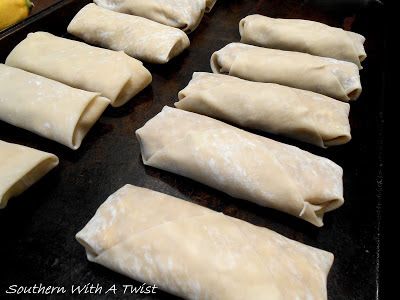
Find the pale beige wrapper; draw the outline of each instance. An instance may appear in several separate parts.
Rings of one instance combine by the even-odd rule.
[[[61,38],[45,32],[28,33],[28,37],[18,44],[9,55],[6,60],[7,65],[22,69],[66,84],[76,88],[98,93],[111,100],[111,106],[118,107],[124,104],[151,83],[152,77],[149,71],[145,68],[141,62],[123,53],[91,46],[81,42]]]
[[[180,91],[178,95],[179,101],[175,103],[175,107],[237,124],[242,126],[287,136],[323,147],[338,145],[348,142],[351,138],[349,121],[348,117],[350,108],[349,104],[312,92],[271,83],[253,82],[226,75],[199,72],[194,74],[187,87]]]
[[[49,172],[52,169],[58,165],[59,161],[55,155],[24,146],[5,142],[0,140],[0,209],[6,206],[10,198],[18,196]]]
[[[275,83],[292,87],[311,91],[344,101],[356,100],[360,95],[362,90],[361,85],[358,66],[352,63],[324,57],[316,56],[304,53],[264,48],[240,43],[231,43],[220,50],[213,53],[211,59],[211,67],[214,73],[221,73],[230,75],[253,81]]]
[[[132,278],[150,284],[154,284],[159,288],[185,299],[234,300],[264,299],[273,300],[312,299],[327,300],[326,280],[334,258],[331,253],[296,242],[268,229],[256,226],[180,199],[150,190],[130,185],[125,185],[111,196],[101,205],[92,219],[75,237],[84,246],[89,260]]]
[[[190,178],[224,192],[234,197],[250,201],[261,205],[279,210],[303,219],[317,226],[321,226],[324,213],[340,207],[344,201],[343,197],[342,168],[326,158],[320,157],[294,147],[254,134],[245,131],[208,117],[194,113],[168,107],[164,107],[162,111],[135,132],[139,140],[144,164],[158,168]]]
[[[354,63],[362,70],[361,62],[367,57],[364,47],[365,38],[361,35],[357,33],[326,25],[318,22],[298,19],[288,19],[272,18],[260,15],[249,15],[241,20],[239,24],[239,30],[241,37],[241,42],[269,48],[293,51],[303,52],[318,56],[329,57]]]
[[[96,93],[89,92],[73,88],[53,80],[12,67],[0,64],[0,120],[35,133],[42,136],[60,143],[72,149],[78,149],[81,144],[84,137],[110,103],[108,99],[100,96]]]
[[[145,0],[93,0],[96,4],[104,8],[119,12],[143,17],[165,25],[178,28],[188,33],[193,32],[200,23],[205,11],[209,12],[215,4],[216,0]]]
[[[72,20],[67,29],[69,33],[80,38],[85,41],[92,44],[118,51],[123,51],[127,54],[138,59],[146,62],[163,64],[179,54],[191,44],[187,36],[182,30],[164,25],[141,17],[116,12],[103,8],[91,3],[82,8]]]

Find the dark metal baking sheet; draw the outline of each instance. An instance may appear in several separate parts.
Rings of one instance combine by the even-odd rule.
[[[379,299],[380,261],[381,196],[383,132],[383,114],[385,22],[382,10],[362,10],[355,16],[346,18],[338,13],[326,13],[297,1],[281,1],[219,0],[212,12],[205,16],[197,30],[190,35],[191,45],[189,49],[166,65],[147,65],[153,75],[153,83],[123,107],[108,109],[86,137],[80,149],[75,151],[0,121],[0,139],[29,146],[56,154],[60,159],[60,166],[19,197],[11,200],[7,208],[0,211],[0,297],[6,296],[5,292],[10,285],[29,286],[35,284],[70,287],[74,284],[99,283],[105,288],[115,284],[118,288],[125,284],[141,284],[86,260],[84,250],[73,237],[90,219],[99,205],[112,193],[127,183],[149,188],[188,200],[260,226],[264,226],[295,240],[335,253],[335,261],[328,279],[329,299]],[[210,71],[209,60],[212,53],[230,42],[239,40],[238,23],[241,18],[253,12],[275,17],[311,19],[335,26],[342,26],[365,35],[368,57],[361,72],[363,92],[358,101],[351,104],[351,122],[353,139],[349,144],[325,150],[291,140],[259,133],[292,144],[319,155],[330,158],[344,168],[344,185],[345,205],[326,215],[324,228],[317,228],[293,217],[231,197],[188,179],[142,165],[139,146],[133,132],[161,110],[164,105],[172,106],[178,91],[188,83],[194,71]],[[10,50],[30,32],[40,30],[71,38],[65,28],[75,13],[89,1],[65,0],[0,34],[0,60],[4,61]],[[107,297],[139,299],[173,299],[174,297],[160,291],[153,295],[125,295],[120,291]],[[101,295],[90,295],[97,299]]]

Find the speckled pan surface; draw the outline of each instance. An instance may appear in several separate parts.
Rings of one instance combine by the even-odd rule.
[[[0,254],[3,258],[0,270],[0,296],[11,284],[28,285],[39,282],[49,285],[59,285],[70,288],[72,284],[100,283],[105,289],[116,283],[118,290],[116,295],[94,295],[95,299],[144,299],[145,295],[123,295],[122,284],[132,284],[138,287],[142,284],[86,260],[84,248],[75,240],[75,234],[84,227],[107,197],[126,184],[141,186],[184,199],[256,225],[271,229],[289,238],[335,254],[335,259],[327,281],[328,299],[375,299],[379,269],[378,263],[380,211],[380,175],[382,131],[381,124],[383,78],[383,16],[379,10],[363,11],[354,18],[330,15],[301,4],[297,0],[245,1],[230,1],[218,0],[210,14],[206,14],[197,29],[190,35],[191,47],[165,65],[145,65],[153,75],[152,84],[121,108],[108,108],[86,137],[80,148],[76,151],[0,121],[0,140],[20,144],[57,155],[60,160],[59,166],[20,196],[13,199],[0,213],[1,242]],[[204,185],[174,174],[143,165],[141,161],[140,146],[133,134],[166,105],[172,106],[177,99],[177,93],[186,86],[196,71],[211,72],[209,61],[211,54],[233,41],[239,41],[238,23],[244,17],[254,13],[283,18],[303,18],[349,29],[365,36],[368,59],[363,62],[364,69],[360,71],[363,91],[359,99],[351,103],[350,118],[353,139],[347,144],[325,149],[260,132],[258,134],[297,146],[314,154],[328,158],[343,167],[345,205],[325,216],[324,227],[319,228],[288,215],[241,200],[237,200]],[[47,31],[55,35],[73,38],[65,33],[67,25],[79,9],[89,1],[65,0],[61,6],[13,30],[2,32],[0,43],[0,57],[3,62],[11,50],[32,31]],[[159,291],[145,299],[177,299],[172,295]]]

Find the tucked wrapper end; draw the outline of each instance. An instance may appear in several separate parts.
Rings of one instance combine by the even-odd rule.
[[[364,46],[365,38],[360,34],[329,26],[322,23],[307,20],[270,18],[265,16],[257,15],[249,15],[241,20],[239,24],[239,30],[241,37],[241,42],[258,46],[284,50],[303,52],[318,56],[329,57],[354,63],[362,70],[361,62],[366,58]]]
[[[117,12],[138,16],[172,27],[178,28],[187,33],[193,32],[200,23],[205,12],[209,12],[215,4],[216,0],[148,0],[144,1],[140,0],[93,0],[96,4],[104,8]]]
[[[110,102],[107,98],[101,97],[98,93],[94,93],[76,89],[53,80],[15,68],[0,64],[0,110],[0,120],[35,133],[46,138],[56,141],[74,150],[78,149],[87,133],[100,117]]]
[[[110,100],[113,107],[118,107],[124,104],[151,83],[152,77],[149,71],[143,66],[142,62],[131,57],[122,52],[117,52],[110,50],[94,47],[81,42],[66,39],[58,37],[46,32],[31,33],[12,50],[6,60],[7,65],[18,68],[61,82],[70,86],[88,91],[99,93]]]
[[[164,25],[138,16],[129,15],[108,10],[91,3],[82,8],[75,16],[68,26],[67,31],[71,34],[80,38],[89,43],[117,51],[123,51],[127,54],[140,60],[148,62],[161,64],[166,63],[171,59],[179,54],[189,46],[190,42],[187,36],[182,30]]]
[[[38,181],[51,170],[58,165],[59,161],[55,155],[24,146],[5,142],[0,140],[0,209],[5,208],[10,198],[18,196],[36,182]]]
[[[92,99],[88,103],[80,113],[80,116],[76,123],[73,131],[70,145],[66,145],[75,150],[79,148],[84,138],[89,131],[94,125],[100,117],[104,111],[110,103],[110,102],[107,98],[101,97],[95,94]]]
[[[282,211],[305,220],[317,226],[323,226],[322,218],[325,212],[336,209],[342,205],[344,201],[343,197],[342,168],[326,158],[319,157],[295,147],[280,143],[239,129],[211,118],[182,110],[165,107],[162,111],[150,120],[141,128],[136,131],[136,135],[139,141],[144,164],[178,174],[192,179],[224,192],[233,197],[246,200],[268,207]]]
[[[186,299],[237,300],[249,299],[262,300],[267,294],[269,300],[290,299],[327,299],[326,282],[328,273],[333,262],[332,254],[286,238],[268,229],[259,227],[168,195],[130,185],[126,185],[110,196],[102,205],[88,223],[75,237],[85,247],[88,259],[136,280],[152,284],[170,293]]]
[[[196,72],[187,86],[178,93],[179,101],[175,103],[175,107],[233,123],[241,126],[287,136],[325,148],[331,146],[343,144],[351,139],[349,120],[350,105],[322,95],[307,91],[271,83],[253,82],[226,75]]]
[[[331,97],[345,102],[356,100],[360,95],[362,90],[361,85],[358,67],[352,63],[324,57],[310,55],[305,53],[270,49],[239,43],[232,43],[227,45],[223,48],[213,53],[211,59],[211,67],[214,73],[218,73],[227,74],[252,81],[274,83],[311,91]]]

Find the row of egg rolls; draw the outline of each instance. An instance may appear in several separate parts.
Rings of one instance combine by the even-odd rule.
[[[304,298],[327,299],[326,278],[333,261],[332,254],[288,239],[273,232],[161,193],[126,185],[106,200],[89,223],[77,235],[78,241],[85,247],[88,259],[135,279],[154,284],[171,293],[187,299],[260,299],[287,299]],[[321,227],[323,214],[343,205],[342,169],[329,160],[272,140],[252,134],[210,118],[189,112],[166,107],[137,132],[144,163],[194,179],[236,197],[289,213]],[[261,82],[254,82],[219,74],[196,73],[187,87],[180,92],[176,107],[200,113],[249,127],[286,135],[324,147],[343,143],[351,139],[348,121],[349,105],[326,96],[346,101],[357,99],[361,91],[358,73],[350,63],[320,57],[237,44],[231,44],[212,55],[212,71]],[[117,107],[148,84],[149,78],[141,64],[123,54],[93,47],[93,53],[104,56],[105,68],[110,68],[110,62],[118,62],[125,73],[116,72],[117,78],[107,82],[80,80],[73,76],[79,72],[66,64],[75,57],[82,59],[82,71],[88,70],[92,59],[81,54],[85,51],[82,43],[60,39],[44,33],[38,33],[29,37],[10,54],[7,64],[97,93],[79,91],[48,79],[0,64],[0,79],[9,84],[9,89],[0,87],[0,119],[58,141],[74,149],[105,108],[108,97]],[[108,12],[91,4],[79,13],[69,27],[71,33],[89,42],[113,49],[125,51],[130,55],[150,62],[165,63],[188,46],[184,37],[173,34],[155,44],[156,38],[133,44],[125,42],[137,35],[133,27],[143,31],[146,26],[139,17],[122,29],[118,26],[129,20],[122,16],[108,18]],[[55,156],[21,146],[0,142],[0,153],[29,153],[20,162],[23,166],[6,187],[0,186],[0,207],[12,195],[17,194],[46,173],[59,162]],[[242,41],[275,48],[273,40],[266,44],[257,41],[258,35],[251,35],[254,18],[241,21]],[[47,48],[67,56],[62,59],[55,55],[33,62],[21,58],[28,48],[39,53]],[[192,31],[197,25],[197,17],[170,25]],[[11,94],[10,90],[26,84],[32,97],[24,102],[26,93]],[[354,53],[347,53],[345,48],[342,54],[331,54],[327,56],[355,62]],[[117,11],[135,9],[135,2],[119,1],[121,7],[111,6]],[[164,18],[163,24],[171,21],[166,10],[157,16],[150,10],[150,19]],[[47,91],[57,91],[57,105],[53,105],[46,96]],[[63,104],[65,98],[78,100],[68,112]],[[30,114],[35,122],[27,125],[21,117]],[[303,50],[319,56],[327,50]],[[82,76],[91,79],[96,71],[91,69]],[[142,74],[141,81],[133,80],[132,74]],[[65,115],[76,116],[69,124]],[[17,83],[11,84],[10,76],[17,77]],[[52,114],[39,113],[51,107]],[[42,67],[49,63],[60,68]],[[159,5],[156,0],[145,5]],[[301,51],[288,45],[285,49]],[[103,28],[103,34],[98,33],[99,26]],[[66,130],[61,134],[59,124]]]

